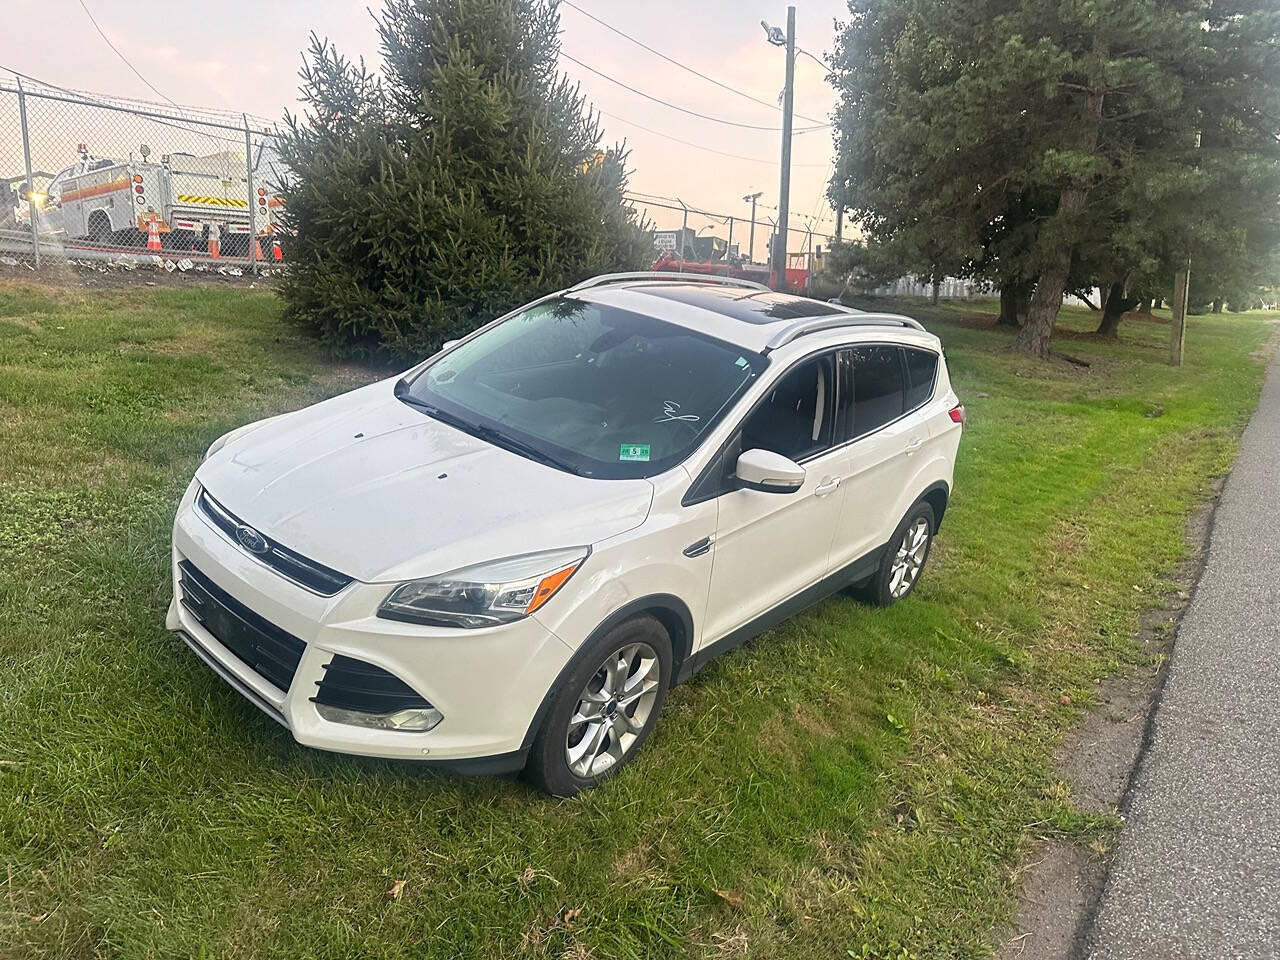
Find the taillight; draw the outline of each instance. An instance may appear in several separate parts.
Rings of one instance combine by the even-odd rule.
[[[949,411],[949,416],[952,421],[958,424],[965,424],[966,417],[965,408],[963,404],[958,404]]]

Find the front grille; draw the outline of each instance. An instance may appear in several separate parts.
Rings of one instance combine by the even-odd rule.
[[[253,670],[282,691],[288,690],[305,648],[304,642],[283,630],[253,611],[212,582],[187,560],[179,562],[181,596],[180,602],[209,633]]]
[[[285,578],[321,595],[332,596],[350,584],[353,578],[307,558],[265,536],[258,531],[254,531],[264,544],[261,552],[255,551],[249,554],[269,566]],[[237,545],[244,548],[238,530],[248,526],[209,495],[208,491],[201,488],[197,498],[197,503],[202,513]]]
[[[317,704],[372,714],[386,714],[405,709],[430,709],[432,705],[404,682],[392,674],[372,664],[342,655],[335,655],[325,668],[325,675],[318,683],[317,693],[311,700]]]

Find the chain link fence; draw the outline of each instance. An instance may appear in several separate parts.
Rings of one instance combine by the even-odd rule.
[[[261,273],[282,265],[288,249],[278,194],[285,172],[272,124],[255,118],[103,97],[52,87],[17,77],[0,83],[0,264],[37,267],[64,262],[133,268],[150,264],[169,270]]]

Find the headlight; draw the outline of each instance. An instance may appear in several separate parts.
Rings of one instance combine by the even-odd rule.
[[[477,628],[507,623],[530,615],[548,601],[571,577],[590,553],[589,546],[527,554],[464,568],[435,577],[406,582],[393,590],[378,608],[378,616],[387,619],[442,626]]]

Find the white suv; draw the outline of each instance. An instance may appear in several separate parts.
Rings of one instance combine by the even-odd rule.
[[[950,384],[939,341],[914,320],[781,295],[750,282],[665,274],[601,276],[534,302],[456,341],[402,376],[230,432],[212,445],[178,509],[173,534],[174,597],[166,621],[212,669],[307,746],[355,754],[424,760],[471,772],[523,771],[551,794],[572,795],[616,771],[650,735],[669,689],[715,657],[835,590],[854,585],[880,605],[902,598],[915,587],[948,502],[964,412]]]

